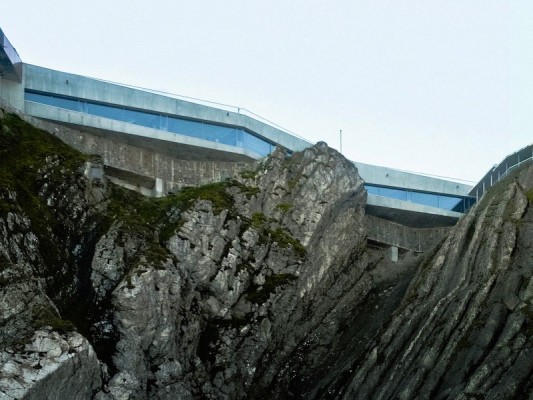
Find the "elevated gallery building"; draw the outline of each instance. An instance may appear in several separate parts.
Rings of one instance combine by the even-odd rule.
[[[160,195],[187,185],[205,183],[226,178],[254,165],[257,160],[270,154],[276,146],[281,145],[290,152],[300,151],[312,145],[309,141],[288,132],[272,123],[236,110],[202,104],[159,93],[23,63],[12,45],[0,29],[0,99],[12,107],[38,120],[62,139],[83,151],[102,155],[110,175],[126,185],[141,187]],[[479,193],[470,186],[461,183],[388,168],[355,162],[368,192],[368,213],[407,225],[426,226],[450,226],[474,204]]]

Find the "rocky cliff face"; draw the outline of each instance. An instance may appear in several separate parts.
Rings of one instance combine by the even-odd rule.
[[[10,115],[2,115],[0,170],[0,345],[0,398],[144,399],[357,398],[474,397],[493,392],[506,399],[530,391],[531,358],[531,194],[533,169],[524,170],[466,216],[435,253],[424,257],[408,256],[392,267],[379,250],[367,248],[364,210],[366,195],[354,165],[323,143],[289,157],[279,149],[253,172],[244,173],[236,180],[187,189],[163,199],[148,199],[90,177],[89,168],[98,168],[98,160],[90,160]],[[74,386],[77,391],[57,390]]]
[[[532,395],[533,343],[533,168],[530,164],[494,187],[471,212],[461,220],[432,258],[420,266],[403,301],[387,326],[365,351],[365,357],[354,364],[355,373],[344,398],[408,399],[415,398],[445,399],[500,398],[527,398]]]
[[[363,221],[365,196],[361,181],[352,165],[322,143],[314,148],[288,158],[279,150],[255,173],[247,174],[239,181],[213,185],[195,194],[198,199],[178,209],[172,204],[168,211],[173,227],[161,226],[154,231],[160,250],[156,260],[130,237],[123,248],[136,249],[138,260],[132,268],[127,265],[127,257],[115,258],[104,268],[93,263],[92,281],[97,292],[109,297],[113,308],[113,319],[99,324],[114,327],[119,335],[113,364],[118,370],[108,386],[109,394],[101,393],[98,398],[112,398],[119,392],[141,397],[147,392],[154,398],[170,398],[175,393],[195,397],[205,396],[234,398],[263,397],[265,390],[272,391],[279,377],[286,379],[292,373],[289,361],[295,351],[321,323],[345,292],[351,290],[367,263],[356,261],[364,245]],[[115,249],[120,246],[116,238],[128,236],[123,224],[101,239],[96,249]],[[129,271],[116,287],[102,284],[102,276],[119,276]],[[114,287],[107,294],[104,287]],[[333,300],[324,303],[325,295]]]

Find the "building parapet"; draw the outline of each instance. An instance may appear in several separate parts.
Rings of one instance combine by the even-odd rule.
[[[221,126],[238,127],[250,132],[272,143],[278,144],[292,151],[300,151],[312,145],[312,143],[245,115],[150,92],[69,73],[49,69],[33,65],[25,64],[25,90],[30,92],[61,96],[72,99],[81,99],[107,105],[121,106],[134,110],[141,110],[198,121],[213,123]]]

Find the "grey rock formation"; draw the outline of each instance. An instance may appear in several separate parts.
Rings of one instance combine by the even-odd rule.
[[[18,399],[39,400],[43,399],[54,400],[70,399],[75,400],[85,400],[93,397],[102,384],[100,364],[91,346],[83,336],[73,332],[61,335],[49,328],[37,331],[20,352],[10,348],[0,352],[0,399],[5,400]]]
[[[363,216],[365,193],[354,166],[324,144],[288,158],[280,149],[264,163],[253,177],[227,184],[226,196],[230,195],[230,207],[219,210],[211,201],[199,200],[180,214],[181,224],[165,244],[169,252],[168,257],[155,263],[144,256],[110,295],[115,312],[113,323],[119,333],[113,364],[118,370],[117,376],[128,376],[127,381],[111,379],[108,394],[100,393],[100,398],[113,398],[113,391],[126,392],[133,398],[142,398],[147,391],[154,398],[171,398],[176,389],[193,397],[234,398],[261,397],[264,390],[272,390],[279,373],[283,375],[292,353],[335,306],[335,302],[355,285],[349,275],[361,275],[367,262],[353,263],[358,253],[365,245]],[[116,236],[110,235],[101,239],[98,247],[112,248]],[[108,267],[116,266],[113,273],[128,270],[124,263],[115,260]],[[332,301],[323,302],[327,291]]]
[[[457,225],[435,255],[420,267],[403,301],[388,325],[367,349],[367,356],[354,366],[355,374],[343,398],[408,399],[416,398],[447,399],[471,399],[475,398],[496,399],[528,398],[533,388],[533,276],[533,166],[530,165],[500,183],[466,216]]]
[[[323,142],[290,157],[280,148],[253,171],[232,180],[197,188],[186,188],[168,198],[148,199],[106,183],[100,161],[87,159],[5,113],[0,138],[0,398],[81,398],[104,400],[179,399],[458,398],[526,398],[531,391],[533,291],[532,271],[533,197],[533,167],[526,167],[498,185],[451,231],[439,247],[422,256],[408,253],[396,265],[388,262],[383,250],[366,247],[365,190],[353,164]]]
[[[86,262],[92,255],[93,242],[97,234],[100,215],[105,207],[105,183],[94,184],[84,176],[84,158],[54,139],[26,124],[14,115],[4,114],[1,123],[8,128],[0,138],[0,340],[2,379],[1,394],[7,398],[63,398],[62,393],[72,398],[88,398],[101,386],[100,365],[90,344],[79,334],[73,333],[63,336],[57,332],[74,329],[74,325],[60,317],[73,318],[82,306],[85,288],[82,283]],[[44,327],[50,327],[45,331],[34,331]]]

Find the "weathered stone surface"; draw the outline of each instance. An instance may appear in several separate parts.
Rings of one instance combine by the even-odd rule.
[[[409,399],[414,398],[445,399],[495,398],[504,399],[526,398],[532,391],[533,357],[533,306],[530,289],[533,270],[533,211],[532,200],[533,166],[529,166],[499,184],[466,216],[458,224],[433,258],[421,266],[397,312],[378,338],[367,347],[367,356],[355,364],[352,380],[343,398]]]
[[[398,263],[392,264],[382,250],[366,247],[365,190],[354,166],[338,153],[321,143],[289,158],[281,149],[235,181],[182,191],[165,199],[144,199],[112,187],[89,170],[100,163],[79,159],[69,170],[69,151],[43,152],[43,158],[24,166],[26,187],[15,184],[12,176],[0,176],[8,184],[0,189],[0,301],[1,396],[31,398],[182,399],[455,398],[526,398],[531,389],[533,290],[532,268],[533,250],[533,167],[524,168],[495,188],[449,234],[439,247],[424,255],[402,254]],[[19,122],[12,120],[14,135],[0,138],[11,144],[21,137]]]
[[[233,210],[216,211],[211,202],[199,201],[181,215],[183,223],[166,244],[171,256],[160,265],[141,261],[132,273],[119,283],[111,295],[114,312],[113,323],[120,335],[112,361],[119,374],[129,374],[140,387],[128,385],[114,378],[108,384],[109,392],[129,393],[133,398],[147,392],[157,398],[172,398],[174,390],[194,396],[241,398],[260,395],[262,390],[270,390],[279,372],[285,370],[291,354],[332,308],[334,304],[353,284],[348,277],[337,281],[338,273],[361,275],[367,262],[353,263],[357,253],[364,247],[364,191],[354,166],[324,144],[288,159],[281,150],[263,164],[255,176],[227,188],[233,199]],[[118,257],[106,264],[107,276],[127,270],[119,250]],[[117,237],[107,234],[96,247],[112,249]],[[101,269],[96,257],[93,261],[93,278]],[[322,295],[329,290],[332,300],[324,304]],[[93,279],[97,293],[102,279]]]
[[[91,346],[85,338],[74,332],[62,335],[49,329],[35,331],[33,336],[24,346],[23,351],[17,351],[10,348],[0,352],[0,399],[13,399],[36,400],[45,399],[56,400],[70,399],[85,400],[91,398],[102,385],[100,364]]]

